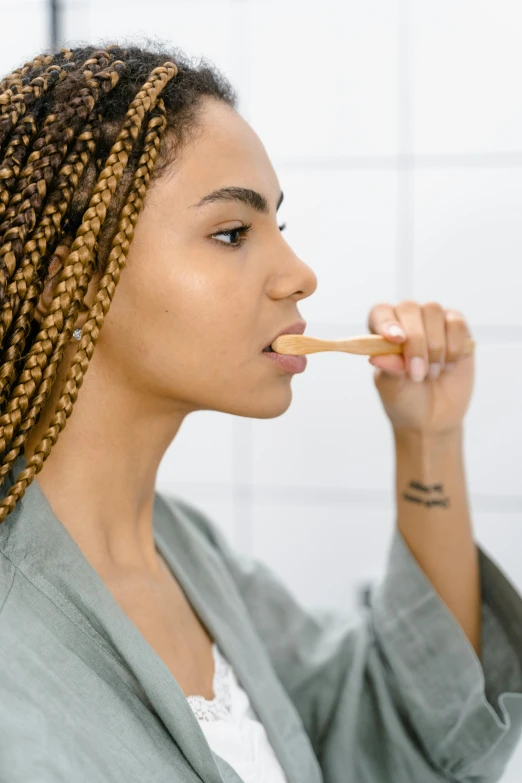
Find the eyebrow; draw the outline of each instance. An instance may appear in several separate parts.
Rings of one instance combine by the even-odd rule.
[[[245,204],[260,213],[265,214],[269,214],[269,205],[267,199],[257,191],[243,187],[229,186],[211,192],[206,195],[197,203],[191,206],[196,208],[211,203],[222,201],[233,201]],[[276,208],[276,212],[283,202],[284,196],[282,191]]]

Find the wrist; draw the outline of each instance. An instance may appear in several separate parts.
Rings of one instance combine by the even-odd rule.
[[[428,433],[424,431],[395,432],[395,447],[397,478],[401,480],[414,478],[430,480],[436,482],[463,461],[463,427],[454,430],[436,433]]]
[[[394,430],[393,433],[396,447],[408,449],[420,449],[424,450],[431,447],[436,449],[457,443],[461,444],[463,437],[463,426],[461,425],[455,429],[438,432],[433,432],[418,430]]]

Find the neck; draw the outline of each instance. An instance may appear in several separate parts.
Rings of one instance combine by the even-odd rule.
[[[153,534],[153,512],[157,471],[162,458],[175,436],[187,412],[171,401],[142,399],[124,382],[114,393],[107,389],[106,377],[90,366],[71,415],[41,470],[35,477],[59,520],[67,529],[91,564],[101,573],[147,572],[157,577],[161,568]],[[26,462],[32,457],[53,417],[63,384],[63,378],[57,378],[51,395],[24,448]]]

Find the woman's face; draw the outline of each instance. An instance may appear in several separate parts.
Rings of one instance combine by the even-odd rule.
[[[183,410],[213,409],[247,417],[266,418],[281,415],[291,403],[291,373],[284,371],[262,351],[281,330],[301,319],[297,302],[313,293],[318,281],[309,267],[295,255],[280,232],[276,212],[281,196],[281,187],[262,143],[247,122],[227,105],[207,98],[202,109],[200,130],[188,141],[179,157],[149,188],[124,269],[100,334],[93,358],[100,352],[120,382],[133,385],[137,394],[167,404],[171,401]],[[210,199],[200,204],[208,194],[223,188],[241,188],[256,192],[266,200],[266,212],[231,197]],[[251,225],[249,232],[222,233]]]

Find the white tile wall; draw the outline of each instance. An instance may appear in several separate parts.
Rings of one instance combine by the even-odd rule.
[[[435,1],[410,2],[414,24],[412,75],[414,124],[416,137],[415,149],[417,153],[460,154],[522,151],[522,105],[519,99],[522,64],[522,6],[518,0],[440,0]]]
[[[104,0],[82,0],[68,5],[65,17],[65,37],[72,41],[106,42],[135,40],[145,45],[148,40],[169,43],[181,48],[190,56],[196,58],[204,57],[216,64],[233,82],[235,73],[239,73],[235,43],[236,26],[235,22],[237,14],[233,8],[234,0],[156,0],[145,4],[140,0],[112,0],[108,3]]]
[[[292,379],[293,399],[291,407],[283,416],[272,420],[253,421],[253,481],[255,486],[295,487],[299,489],[314,488],[337,488],[355,490],[384,490],[389,487],[392,479],[392,446],[391,431],[373,382],[374,369],[365,357],[339,353],[322,353],[309,356],[306,372]],[[323,336],[310,323],[309,333]]]
[[[395,153],[398,148],[398,75],[397,0],[367,0],[363,3],[323,0],[319,13],[316,0],[284,1],[276,0],[254,0],[249,3],[250,95],[250,121],[263,139],[270,154],[276,157],[314,157]]]
[[[472,168],[422,169],[415,173],[415,210],[414,214],[415,254],[414,287],[415,297],[421,300],[435,299],[462,310],[473,323],[522,327],[522,311],[520,294],[522,290],[522,221],[519,216],[522,202],[522,168]]]
[[[522,67],[522,9],[519,0],[365,0],[179,0],[65,0],[64,31],[68,41],[154,36],[214,61],[240,90],[240,108],[260,135],[273,159],[286,198],[280,214],[288,223],[287,240],[315,270],[319,284],[315,296],[299,305],[313,335],[342,337],[365,332],[368,309],[376,302],[412,295],[421,300],[433,299],[465,311],[478,340],[476,389],[466,424],[466,462],[477,536],[522,591],[521,533],[522,393],[522,113],[519,84]],[[265,560],[305,604],[353,612],[358,586],[381,576],[394,518],[393,489],[394,471],[391,435],[366,358],[338,354],[311,355],[307,372],[293,379],[294,400],[288,412],[275,420],[252,421],[206,411],[189,417],[163,459],[158,476],[158,489],[181,496],[209,513],[237,548]],[[7,71],[42,48],[49,28],[43,0],[20,0],[9,5],[10,34],[0,50],[0,70]],[[514,783],[522,777],[522,745],[502,782]]]
[[[520,779],[522,767],[522,742],[518,744],[518,745],[513,756],[508,765],[504,775],[502,776],[501,783],[520,783]]]
[[[501,566],[509,578],[518,590],[522,591],[522,564],[520,554],[522,550],[522,508],[516,513],[478,512],[474,514],[474,526],[477,540],[486,552],[495,562]]]
[[[211,411],[201,411],[186,417],[173,442],[165,454],[160,466],[158,479],[163,485],[182,483],[222,486],[233,483],[234,479],[234,433],[235,421],[232,416]]]
[[[354,615],[358,608],[357,596],[361,587],[378,579],[384,567],[393,529],[393,516],[391,511],[352,507],[348,504],[324,505],[304,503],[287,505],[256,504],[253,516],[253,543],[255,551],[288,586],[292,593],[303,603],[312,607],[333,609],[340,614]],[[286,546],[281,546],[281,540],[288,542]]]
[[[0,16],[2,27],[2,42],[0,46],[0,70],[1,78],[35,57],[39,53],[48,46],[49,28],[47,5],[46,0],[23,0],[24,2],[10,3],[7,10],[7,2],[0,7]]]
[[[396,279],[397,173],[393,171],[321,170],[301,170],[280,164],[276,170],[285,198],[280,210],[281,219],[288,224],[285,237],[301,258],[314,269],[318,278],[318,286],[314,295],[300,304],[300,311],[307,320],[339,325],[361,323],[365,329],[369,308],[379,300],[390,301],[396,297]]]
[[[476,377],[474,394],[466,420],[466,442],[468,481],[471,492],[477,496],[497,496],[498,502],[503,501],[503,508],[518,507],[522,513],[521,469],[522,463],[522,415],[521,411],[522,389],[522,351],[520,342],[504,343],[492,342],[476,346]],[[512,552],[509,539],[505,539],[506,555]]]
[[[357,611],[359,588],[369,582],[374,583],[381,578],[392,538],[394,518],[392,510],[359,507],[354,503],[321,504],[317,498],[316,502],[280,504],[257,501],[252,519],[253,529],[253,544],[256,552],[288,586],[299,600],[312,607],[331,608],[341,613]],[[503,568],[508,577],[518,589],[522,591],[522,507],[518,513],[475,512],[473,521],[476,538],[486,553]],[[298,543],[296,547],[281,547],[281,539]],[[509,553],[504,545],[509,542]]]

